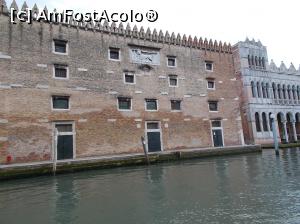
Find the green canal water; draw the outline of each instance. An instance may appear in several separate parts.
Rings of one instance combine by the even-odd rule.
[[[223,224],[244,223],[300,223],[300,149],[296,148],[281,151],[280,157],[276,158],[273,150],[267,150],[262,153],[192,160],[146,166],[90,171],[49,177],[49,176],[0,182],[0,224],[46,224],[50,223],[79,224],[97,223],[104,224],[170,224],[219,223]]]

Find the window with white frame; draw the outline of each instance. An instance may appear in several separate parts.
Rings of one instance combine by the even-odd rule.
[[[135,74],[133,72],[125,71],[124,74],[124,83],[129,84],[135,84],[136,82],[135,78]]]
[[[171,111],[181,111],[181,100],[171,100]]]
[[[120,59],[120,49],[118,48],[114,48],[110,47],[109,50],[109,58],[110,60],[114,60],[119,61]]]
[[[213,71],[213,62],[211,61],[205,61],[205,70],[208,71]]]
[[[68,110],[70,108],[69,99],[71,97],[67,96],[52,96],[52,108],[55,110]]]
[[[176,75],[169,75],[169,86],[172,87],[178,87],[178,76]]]
[[[54,78],[62,79],[66,79],[70,76],[69,75],[68,72],[69,74],[68,66],[66,65],[58,64],[54,64]]]
[[[176,67],[176,57],[174,56],[167,56],[167,66],[170,67]]]
[[[53,42],[53,51],[54,53],[63,54],[67,54],[68,52],[68,42],[65,40],[60,40],[54,39]]]
[[[213,89],[211,90],[215,89],[215,80],[213,79],[207,79],[207,89]]]
[[[132,99],[129,97],[118,97],[118,109],[121,110],[126,110],[128,111],[132,109]]]
[[[158,109],[158,104],[157,99],[146,99],[145,102],[146,106],[146,110],[149,111],[157,111]]]

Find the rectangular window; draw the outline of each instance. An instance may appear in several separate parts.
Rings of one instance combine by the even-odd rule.
[[[148,130],[155,129],[160,129],[159,124],[159,122],[147,122],[147,128]]]
[[[213,71],[213,62],[209,61],[205,61],[205,70],[208,71]]]
[[[120,58],[120,49],[116,48],[109,48],[109,59],[114,60],[118,60],[119,62]]]
[[[135,74],[131,72],[124,72],[124,82],[128,84],[135,84]]]
[[[127,97],[118,97],[118,109],[121,110],[131,110],[132,108],[131,98]]]
[[[213,128],[216,128],[221,127],[221,121],[219,120],[215,120],[211,121],[212,125]]]
[[[68,77],[68,66],[66,65],[54,64],[54,78],[67,79]]]
[[[69,98],[71,97],[67,96],[52,96],[52,105],[53,109],[60,109],[65,110],[69,109]]]
[[[209,101],[209,111],[218,111],[218,102],[216,101]]]
[[[207,88],[210,89],[215,89],[215,81],[210,79],[208,80],[207,81]]]
[[[73,129],[72,124],[56,124],[55,126],[58,132],[73,132]]]
[[[179,100],[171,100],[171,110],[174,111],[181,111],[181,101]]]
[[[176,67],[176,57],[172,56],[167,56],[167,63],[168,67]]]
[[[172,87],[178,87],[178,79],[177,75],[169,75],[169,86]]]
[[[54,44],[54,52],[57,53],[63,54],[67,54],[67,41],[63,40],[53,40]]]
[[[155,99],[148,99],[144,100],[146,101],[146,110],[149,111],[157,111],[158,109],[157,100]]]

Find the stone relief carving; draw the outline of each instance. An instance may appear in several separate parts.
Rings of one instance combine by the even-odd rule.
[[[159,52],[152,51],[148,51],[139,49],[130,49],[130,55],[132,62],[140,64],[144,64],[159,65],[160,63],[160,57]]]

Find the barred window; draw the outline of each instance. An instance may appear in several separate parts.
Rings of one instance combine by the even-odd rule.
[[[54,77],[57,78],[68,78],[68,67],[67,65],[63,65],[55,64],[54,67]]]
[[[71,97],[67,96],[52,96],[52,103],[53,109],[69,109],[69,98]]]
[[[59,53],[67,53],[67,41],[63,40],[54,40],[54,52]]]

